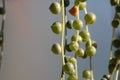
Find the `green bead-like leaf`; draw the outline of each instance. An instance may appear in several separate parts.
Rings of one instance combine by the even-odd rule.
[[[79,35],[76,34],[71,37],[71,41],[77,41],[79,44],[82,43],[82,37]]]
[[[59,22],[57,21],[53,23],[51,27],[52,31],[56,34],[60,34],[62,31],[62,24]]]
[[[118,5],[119,4],[119,0],[110,0],[111,5],[114,6]]]
[[[118,28],[120,24],[120,19],[114,19],[112,22],[113,29],[114,28]]]
[[[76,74],[75,73],[74,65],[72,63],[68,62],[63,66],[63,71],[67,74],[72,75]]]
[[[94,13],[90,12],[86,14],[84,18],[87,25],[88,24],[92,24],[96,22],[96,15]]]
[[[115,58],[120,59],[120,49],[117,49],[114,54]]]
[[[73,57],[69,57],[68,59],[68,63],[69,62],[75,65],[76,63],[76,59]]]
[[[69,80],[78,80],[76,76],[74,75],[68,75],[70,76],[66,79]]]
[[[81,48],[79,48],[75,53],[76,56],[80,57],[84,57],[85,54],[83,49]]]
[[[83,25],[83,24],[82,20],[77,19],[73,21],[73,27],[75,30],[79,30],[82,29]]]
[[[90,70],[84,70],[82,74],[83,78],[88,79],[89,79],[93,76],[92,75]]]
[[[119,48],[120,46],[120,40],[118,39],[116,39],[112,41],[112,45],[116,48]]]
[[[55,43],[54,45],[53,43],[51,50],[54,54],[59,55],[57,54],[61,54],[61,50],[62,52],[61,47],[59,43]]]
[[[119,13],[120,11],[120,6],[116,6],[116,12]]]
[[[69,45],[70,50],[75,51],[77,51],[79,49],[79,45],[78,42],[74,41],[72,41]]]
[[[56,2],[54,2],[50,5],[49,10],[54,14],[59,14],[61,12],[61,8],[60,3]]]
[[[88,41],[90,38],[90,33],[86,30],[82,31],[78,34],[82,37],[82,41]]]
[[[90,46],[86,48],[86,54],[89,56],[94,56],[96,53],[96,48],[94,46]]]

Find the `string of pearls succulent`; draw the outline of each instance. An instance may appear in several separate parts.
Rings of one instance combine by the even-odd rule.
[[[92,67],[92,58],[96,53],[96,51],[97,45],[95,41],[91,39],[91,36],[88,27],[88,25],[90,25],[96,22],[96,16],[95,14],[91,12],[87,12],[86,6],[87,2],[87,0],[74,0],[74,2],[73,7],[68,10],[70,11],[66,11],[66,9],[69,5],[70,4],[70,0],[62,0],[59,2],[54,2],[50,5],[49,9],[53,14],[58,15],[61,11],[62,13],[62,21],[56,21],[51,25],[51,29],[53,33],[57,34],[61,34],[62,35],[61,40],[61,44],[59,43],[54,43],[51,48],[51,50],[54,54],[59,55],[59,54],[62,55],[62,69],[61,76],[60,80],[65,80],[65,75],[69,75],[68,76],[67,80],[79,80],[78,78],[78,74],[77,59],[78,61],[77,57],[84,59],[88,57],[90,57],[90,69],[83,70],[82,74],[83,78],[87,79],[94,80],[93,72]],[[67,38],[67,30],[69,30],[69,28],[77,32],[71,36],[71,42],[68,43]],[[66,12],[68,12],[73,16],[75,17],[74,20],[68,20],[67,17]],[[84,18],[84,22],[86,23],[83,23],[82,18],[81,20],[79,14],[80,12],[78,11],[84,11],[85,15],[83,16]],[[73,52],[73,56],[67,56],[66,51],[69,52]],[[85,49],[79,46],[83,43],[85,43]],[[84,26],[85,28],[85,29],[83,28]]]
[[[112,37],[110,51],[110,59],[108,67],[108,70],[109,72],[103,76],[101,80],[112,80],[113,78],[112,77],[114,73],[115,75],[115,79],[113,80],[118,80],[119,69],[120,61],[120,39],[116,39],[118,38],[116,37],[115,36],[116,29],[120,26],[120,0],[110,0],[110,2],[111,6],[115,7],[115,14],[113,19],[111,23],[113,29],[112,32]],[[114,46],[115,49],[113,49]]]

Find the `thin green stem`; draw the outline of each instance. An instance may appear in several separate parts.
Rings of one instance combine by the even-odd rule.
[[[76,55],[74,56],[76,59],[75,67],[76,75],[77,80],[78,80],[78,70],[77,63],[77,59]]]
[[[65,25],[65,42],[64,46],[68,45],[67,44],[67,27]],[[67,21],[66,8],[67,7],[63,8],[65,9],[64,13],[65,11],[65,23]],[[64,72],[62,68],[61,74],[62,80],[63,80],[63,77],[62,77],[64,74]],[[66,48],[64,48],[64,55],[66,54]],[[65,56],[64,59],[65,63],[67,63],[67,60],[66,62]]]
[[[91,46],[92,45],[91,40],[91,36],[88,41],[89,42],[89,46]],[[89,31],[88,24],[86,24],[86,31],[90,32]]]
[[[112,36],[110,48],[110,55],[109,53],[110,57],[109,59],[111,60],[112,58],[112,43],[115,37],[114,34],[115,36],[115,28],[113,28],[112,32]]]
[[[112,80],[113,75],[115,71],[117,71],[119,64],[118,62],[115,66],[115,67],[112,73],[111,72],[110,80]]]
[[[61,42],[62,54],[62,68],[65,64],[65,62],[64,57],[65,59],[64,50],[64,37],[65,25],[65,13],[64,4],[64,0],[61,0],[62,4],[62,37]],[[61,80],[64,80],[64,72],[62,70]]]
[[[64,35],[65,42],[64,46],[67,46],[67,38],[68,40],[67,34],[67,30],[66,26],[64,26],[65,28],[65,37]],[[65,15],[65,23],[67,20],[67,15]],[[64,56],[66,53],[66,48],[64,48]],[[66,62],[65,61],[65,63],[66,63]]]
[[[115,28],[113,28],[112,31],[112,36],[110,48],[110,51],[109,56],[110,54],[109,59],[110,61],[112,58],[112,43],[115,37]],[[113,70],[113,73],[111,75],[110,80],[112,80],[112,78],[113,74],[116,68]]]
[[[91,80],[94,80],[94,77],[92,67],[92,57],[90,57],[90,70],[92,75]]]
[[[84,8],[84,13],[87,14],[87,10],[88,9]]]
[[[67,27],[65,25],[65,47],[67,44]],[[67,22],[67,18],[66,11],[66,6],[65,8],[65,24]],[[66,48],[64,48],[64,56],[66,53]]]
[[[62,50],[62,60],[63,66],[65,64],[64,59],[65,55],[64,57],[64,37],[65,25],[65,20],[64,7],[64,0],[62,0],[62,38],[61,42]]]
[[[118,80],[119,73],[119,69],[117,69],[116,73],[115,80]]]

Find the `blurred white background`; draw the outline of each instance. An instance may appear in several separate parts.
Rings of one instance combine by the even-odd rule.
[[[61,20],[61,15],[60,14],[56,16],[56,15],[51,14],[49,10],[49,6],[52,2],[56,1],[60,1],[58,0],[6,0],[6,11],[7,13],[5,25],[5,41],[4,54],[2,62],[2,66],[0,72],[0,80],[59,80],[61,71],[61,56],[59,55],[60,56],[53,55],[51,51],[50,52],[51,46],[52,44],[56,42],[60,42],[60,36],[53,34],[50,27],[53,22],[59,20]],[[98,44],[98,48],[97,53],[94,57],[93,60],[93,65],[95,77],[95,80],[100,80],[100,79],[103,75],[104,74],[108,72],[107,70],[109,51],[110,47],[111,35],[112,28],[111,27],[111,21],[113,17],[113,13],[110,5],[109,0],[88,0],[87,8],[88,12],[93,12],[95,13],[97,17],[97,21],[94,25],[90,25],[90,30],[92,37],[92,39],[96,40]],[[82,75],[81,76],[82,69],[89,69],[88,63],[88,59],[86,60],[78,59],[79,69],[80,75],[79,73],[79,78],[83,80],[81,77]],[[68,18],[70,19],[74,19],[74,17],[72,17],[68,12]],[[66,9],[71,9],[73,3],[71,3],[70,7]],[[69,30],[69,34],[72,34],[71,30],[70,32]]]

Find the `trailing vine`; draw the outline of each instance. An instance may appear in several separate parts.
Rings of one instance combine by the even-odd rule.
[[[82,74],[83,78],[87,79],[94,80],[92,65],[92,58],[96,53],[97,44],[96,43],[94,40],[92,40],[90,36],[91,36],[88,28],[89,25],[95,23],[96,19],[96,15],[94,13],[90,12],[87,13],[87,11],[86,7],[87,1],[85,0],[75,0],[73,4],[73,7],[67,11],[66,10],[66,9],[69,5],[70,4],[70,0],[62,0],[59,2],[53,2],[50,6],[49,8],[52,14],[58,15],[61,11],[62,17],[62,21],[55,21],[51,26],[51,30],[52,28],[53,33],[57,34],[61,34],[61,44],[57,43],[53,44],[51,50],[54,54],[61,54],[62,58],[62,68],[60,80],[65,80],[65,76],[67,73],[68,77],[67,80],[79,80],[78,71],[77,58],[79,57],[84,59],[88,57],[90,58],[89,63],[90,61],[90,69],[84,70],[83,70]],[[68,40],[67,30],[69,30],[69,28],[77,32],[71,37],[71,42],[66,41]],[[66,13],[68,12],[73,16],[76,18],[74,20],[70,20],[68,19]],[[80,18],[80,12],[78,11],[84,11],[85,15],[83,16],[84,18],[85,24]],[[75,54],[72,56],[67,56],[66,51],[68,52],[72,52]],[[85,45],[85,49],[79,46],[83,43],[87,43]],[[86,27],[84,31],[84,26]]]
[[[120,25],[120,0],[110,0],[110,3],[112,7],[115,7],[115,12],[114,17],[111,23],[112,27],[112,36],[110,49],[110,53],[109,56],[110,54],[109,58],[108,73],[104,75],[103,76],[101,80],[106,80],[104,79],[109,80],[113,80],[111,79],[116,80],[118,80],[119,71],[120,59],[120,40],[118,39],[116,38],[118,37],[115,37],[116,30]],[[112,76],[115,74],[115,77]],[[116,49],[113,49],[114,48]]]

